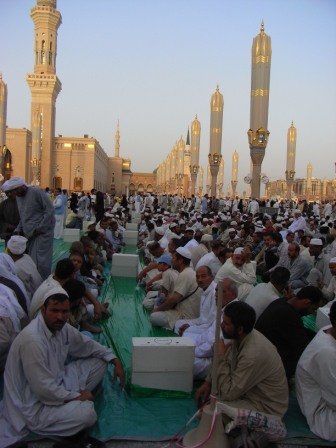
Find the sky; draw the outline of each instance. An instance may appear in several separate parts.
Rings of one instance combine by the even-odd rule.
[[[76,137],[86,134],[96,138],[108,155],[113,155],[115,130],[119,119],[121,138],[121,156],[131,158],[133,172],[151,172],[163,161],[181,135],[186,138],[187,129],[197,114],[201,124],[200,165],[206,166],[209,151],[210,99],[218,84],[224,99],[222,153],[225,163],[225,190],[230,181],[232,152],[237,149],[240,158],[238,192],[244,189],[243,179],[251,170],[247,135],[250,119],[251,48],[253,38],[259,33],[261,20],[265,22],[265,32],[272,38],[272,56],[268,127],[270,135],[262,170],[272,181],[284,177],[286,166],[287,131],[293,119],[297,132],[296,177],[305,177],[308,162],[313,163],[313,177],[335,178],[336,145],[336,0],[89,0],[57,0],[57,8],[63,16],[58,35],[57,74],[63,85],[56,104],[56,135]],[[33,71],[33,23],[29,14],[36,2],[32,0],[0,0],[0,16],[5,24],[0,44],[0,69],[8,89],[7,126],[30,128],[30,92],[25,79],[27,73]]]

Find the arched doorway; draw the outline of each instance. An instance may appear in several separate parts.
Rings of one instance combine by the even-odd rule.
[[[129,188],[129,193],[130,195],[134,195],[135,193],[135,185],[134,183],[130,183]]]
[[[144,191],[144,186],[141,182],[138,186],[138,192],[143,193]]]

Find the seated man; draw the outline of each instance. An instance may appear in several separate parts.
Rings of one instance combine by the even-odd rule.
[[[256,320],[268,306],[271,303],[275,300],[285,295],[285,289],[288,285],[288,281],[290,277],[290,273],[289,270],[283,267],[276,267],[270,275],[270,281],[267,283],[260,283],[255,286],[254,287],[244,301],[251,306],[256,311]]]
[[[183,336],[191,338],[195,344],[195,356],[193,373],[195,378],[202,379],[207,375],[212,362],[213,352],[213,347],[215,340],[216,316],[216,310],[215,310],[213,322],[206,327],[203,325],[191,325],[184,330]],[[222,309],[225,309],[225,306],[232,302],[237,300],[238,289],[233,281],[229,279],[223,279],[222,284],[222,290],[223,296]],[[215,294],[217,298],[217,289],[216,287]],[[215,304],[216,299],[214,296],[213,300]],[[230,342],[227,338],[225,342],[229,343]]]
[[[288,379],[295,374],[295,370],[299,359],[302,353],[314,335],[304,328],[301,317],[312,313],[316,311],[318,307],[322,305],[323,297],[323,293],[316,287],[312,286],[308,286],[301,289],[297,294],[288,300],[285,298],[280,298],[272,302],[261,315],[257,321],[255,328],[259,331],[273,343],[277,349],[283,362]]]
[[[309,345],[307,346],[299,360],[296,372],[296,388],[297,396],[300,407],[308,422],[311,431],[322,438],[331,441],[336,442],[336,366],[335,362],[336,356],[336,302],[334,302],[330,309],[330,315],[331,327],[321,329]]]
[[[179,319],[175,324],[174,331],[181,336],[182,336],[185,330],[191,326],[194,327],[194,332],[202,333],[206,329],[212,324],[216,317],[216,305],[215,298],[216,284],[213,280],[213,275],[209,267],[202,265],[196,271],[196,277],[197,285],[202,289],[202,293],[200,303],[200,310],[199,317],[194,319]]]
[[[224,339],[232,339],[232,343],[228,344],[221,340],[218,344],[219,361],[217,383],[218,398],[230,407],[258,411],[282,418],[288,407],[288,389],[285,372],[280,357],[275,348],[263,335],[253,328],[255,321],[255,311],[245,303],[238,301],[227,304],[225,308],[223,319],[221,326]],[[211,390],[211,374],[209,374],[203,384],[196,392],[196,397],[200,403],[204,402],[209,398]]]
[[[16,296],[13,290],[4,285],[0,284],[0,375],[4,370],[7,357],[11,345],[16,336],[29,321],[26,313],[20,305]]]
[[[149,319],[153,325],[168,328],[173,330],[175,324],[178,319],[193,319],[199,317],[200,307],[200,301],[201,291],[197,284],[195,271],[190,267],[191,255],[190,251],[182,247],[178,247],[173,257],[173,268],[177,270],[179,274],[175,283],[174,292],[168,296],[166,300],[160,305],[154,309]]]
[[[293,242],[288,244],[287,251],[287,255],[280,259],[276,266],[277,267],[281,266],[287,268],[290,272],[289,286],[293,289],[298,289],[308,285],[307,278],[310,271],[313,266],[313,264],[304,259],[300,254],[300,248],[299,243]],[[275,268],[271,269],[274,270]]]
[[[28,241],[25,237],[17,235],[13,235],[9,240],[7,244],[7,249],[8,255],[12,258],[14,262],[17,275],[23,283],[30,299],[31,299],[34,293],[43,281],[41,276],[38,271],[35,263],[29,255],[25,253],[27,246],[27,241]]]
[[[324,296],[328,301],[333,301],[336,297],[336,257],[334,257],[330,259],[329,264],[329,269],[332,275],[332,277],[328,286],[329,287],[323,287],[322,291]]]
[[[253,286],[256,282],[256,276],[254,268],[250,260],[246,258],[244,248],[239,247],[234,250],[232,257],[228,259],[218,271],[215,278],[215,282],[217,283],[225,278],[229,278],[235,282],[238,288],[238,300],[244,300],[253,288]]]
[[[111,350],[84,336],[67,322],[70,306],[68,297],[62,287],[58,286],[49,290],[44,297],[44,303],[38,316],[15,338],[8,355],[4,376],[4,394],[2,414],[0,421],[0,447],[6,447],[20,440],[31,431],[43,436],[51,436],[72,437],[72,441],[78,443],[83,435],[82,431],[94,424],[97,418],[93,403],[94,398],[92,392],[102,379],[108,362],[114,363],[114,374],[123,386],[124,376],[122,365]],[[92,447],[102,446],[88,438]]]
[[[143,306],[147,309],[151,310],[155,305],[157,306],[165,300],[170,293],[171,295],[174,291],[175,283],[178,276],[178,272],[174,269],[171,268],[172,258],[169,254],[165,254],[157,259],[157,268],[159,272],[159,275],[148,282],[146,288],[147,294],[143,302]],[[155,281],[155,279],[159,279],[160,277],[160,281]]]
[[[217,241],[212,241],[210,244],[211,248],[211,252],[210,252],[206,254],[201,258],[200,259],[195,267],[195,269],[199,268],[201,266],[209,266],[214,277],[216,275],[218,271],[222,266],[222,263],[218,257],[223,248],[223,246],[220,240],[215,240]]]

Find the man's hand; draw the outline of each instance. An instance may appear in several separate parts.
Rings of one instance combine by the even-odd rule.
[[[221,339],[216,343],[218,344],[214,344],[214,349],[216,353],[220,355],[224,355],[227,350],[229,346],[230,345],[225,345],[224,341]]]
[[[82,392],[81,390],[79,397],[78,397],[74,400],[85,401],[94,401],[94,398],[92,393],[88,390],[83,390]]]
[[[97,321],[101,319],[101,318],[109,315],[109,312],[105,304],[102,304],[98,302],[94,304],[94,319]]]
[[[201,408],[203,405],[208,399],[210,395],[211,391],[211,384],[205,381],[197,390],[195,394],[195,397],[197,402],[198,408]]]
[[[123,367],[119,359],[118,358],[114,358],[112,361],[112,362],[114,365],[114,381],[116,381],[119,377],[120,387],[124,388],[124,372]]]
[[[181,326],[179,330],[179,336],[182,336],[186,329],[190,327],[190,325],[189,324],[185,324]]]

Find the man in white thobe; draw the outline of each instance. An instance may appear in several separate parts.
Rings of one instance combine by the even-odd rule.
[[[311,431],[320,437],[329,441],[336,442],[336,365],[335,361],[336,357],[336,303],[333,303],[330,310],[330,319],[332,326],[327,328],[322,328],[319,332],[303,352],[297,366],[296,373],[296,391],[299,404],[303,414],[306,416]]]
[[[222,266],[222,262],[219,260],[218,256],[220,252],[223,248],[223,246],[220,241],[216,240],[211,243],[211,248],[212,248],[211,252],[210,252],[206,254],[200,259],[195,267],[195,269],[197,269],[202,266],[208,266],[211,270],[213,276],[215,277],[217,273]]]
[[[33,295],[43,281],[41,276],[37,270],[35,263],[29,255],[24,253],[26,251],[27,241],[28,241],[25,237],[18,235],[13,235],[9,240],[7,244],[7,249],[8,253],[15,263],[15,267],[17,275],[23,283],[26,289],[29,299],[31,299]]]
[[[283,297],[285,289],[288,283],[290,277],[290,273],[288,269],[284,267],[277,267],[271,272],[270,277],[270,281],[267,283],[260,283],[255,286],[254,287],[244,301],[254,309],[256,313],[256,319],[258,319],[263,312],[268,306],[271,303],[278,298]]]
[[[243,247],[239,247],[235,249],[235,250],[231,258],[226,261],[216,274],[215,281],[217,283],[225,278],[229,278],[235,282],[238,288],[238,299],[243,300],[246,298],[253,288],[253,286],[256,282],[256,277],[255,270],[251,262],[246,262],[246,259]]]
[[[213,280],[213,275],[209,267],[204,265],[196,269],[196,281],[198,286],[203,290],[200,301],[200,310],[199,317],[194,319],[180,319],[176,321],[174,331],[181,336],[182,336],[185,330],[190,327],[194,327],[194,330],[201,333],[206,328],[215,320],[216,312],[216,305],[215,298],[216,284]]]
[[[18,233],[23,232],[24,236],[28,239],[28,253],[34,261],[40,274],[44,280],[51,274],[53,246],[53,235],[55,222],[54,209],[48,195],[41,189],[27,185],[21,177],[13,177],[4,183],[1,188],[6,194],[16,198],[18,208],[20,216],[20,221],[16,229]]]
[[[115,374],[123,385],[123,367],[112,351],[89,338],[67,323],[70,307],[68,296],[62,288],[57,287],[48,291],[40,314],[15,338],[8,355],[4,376],[4,395],[2,413],[0,420],[0,446],[4,448],[20,440],[31,431],[43,436],[54,436],[69,437],[77,434],[94,424],[97,418],[93,403],[93,391],[103,378],[108,361],[115,365]]]

